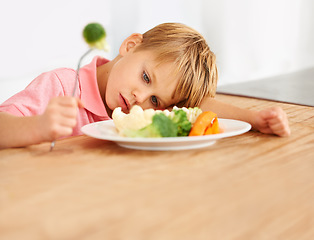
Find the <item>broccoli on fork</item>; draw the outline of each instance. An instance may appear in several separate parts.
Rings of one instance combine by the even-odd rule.
[[[106,34],[105,30],[101,24],[97,23],[91,23],[87,25],[86,25],[84,29],[83,30],[83,37],[90,47],[81,57],[78,63],[76,74],[76,80],[75,85],[73,89],[72,96],[74,96],[76,87],[78,83],[79,70],[80,70],[81,63],[85,56],[89,54],[94,48],[101,49],[108,51],[108,46],[106,40],[105,41]]]
[[[83,31],[83,36],[85,40],[91,48],[104,49],[102,50],[108,51],[108,45],[106,41],[106,32],[102,25],[98,23],[88,23],[90,24],[86,25]]]
[[[105,30],[101,24],[97,23],[91,23],[87,25],[86,25],[84,29],[83,30],[83,36],[85,40],[88,44],[90,48],[89,50],[82,55],[78,63],[75,80],[75,83],[72,92],[72,96],[76,96],[75,95],[76,88],[78,84],[79,71],[81,66],[81,63],[85,56],[87,55],[95,48],[102,50],[108,51],[108,45],[105,39],[106,38],[106,34]],[[52,141],[50,151],[52,151],[54,147],[56,141]]]

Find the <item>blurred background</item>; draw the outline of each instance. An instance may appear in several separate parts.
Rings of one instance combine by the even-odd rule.
[[[88,49],[81,35],[83,27],[88,23],[96,21],[101,23],[106,28],[108,42],[111,48],[109,53],[97,52],[93,53],[112,59],[118,54],[119,47],[123,40],[133,32],[138,32],[142,33],[160,23],[167,22],[179,22],[189,25],[203,34],[212,50],[216,54],[219,71],[219,85],[254,80],[296,71],[314,66],[314,0],[214,0],[160,0],[156,1],[148,0],[45,0],[13,0],[0,3],[0,27],[1,31],[0,58],[0,103],[15,93],[26,87],[28,83],[42,72],[47,71],[60,67],[67,67],[76,68],[79,57]],[[93,56],[89,56],[86,60],[87,63]]]

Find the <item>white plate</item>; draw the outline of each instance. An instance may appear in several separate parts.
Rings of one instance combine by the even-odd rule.
[[[82,132],[87,135],[95,138],[112,141],[123,147],[128,148],[142,150],[158,150],[162,151],[169,150],[183,150],[200,148],[208,146],[214,144],[216,140],[223,138],[239,135],[245,133],[251,129],[251,125],[248,123],[240,121],[227,119],[218,119],[220,127],[224,129],[224,133],[203,136],[187,137],[179,137],[157,138],[137,138],[123,137],[119,135],[116,129],[112,120],[97,122],[85,125],[81,129]]]

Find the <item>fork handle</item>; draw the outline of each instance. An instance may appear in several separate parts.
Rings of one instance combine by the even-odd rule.
[[[78,63],[76,73],[75,82],[72,92],[72,97],[74,97],[76,92],[76,89],[78,84],[79,72],[81,65],[82,60],[86,57],[85,56],[89,54],[93,49],[94,48],[89,48],[88,51],[85,52],[81,57]],[[55,145],[55,141],[52,141],[50,147],[50,151],[52,151]]]

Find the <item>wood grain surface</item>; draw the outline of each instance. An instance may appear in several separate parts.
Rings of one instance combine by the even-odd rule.
[[[292,134],[287,139],[251,131],[242,135],[220,140],[210,147],[194,150],[161,152],[133,150],[122,148],[112,142],[99,140],[85,136],[73,137],[58,141],[53,152],[49,152],[50,143],[46,143],[23,148],[0,150],[0,239],[84,239],[173,240],[196,240],[200,239],[239,240],[279,239],[290,240],[314,239],[314,109],[309,107],[234,96],[218,95],[217,99],[242,107],[256,110],[275,105],[281,106],[288,113]]]

